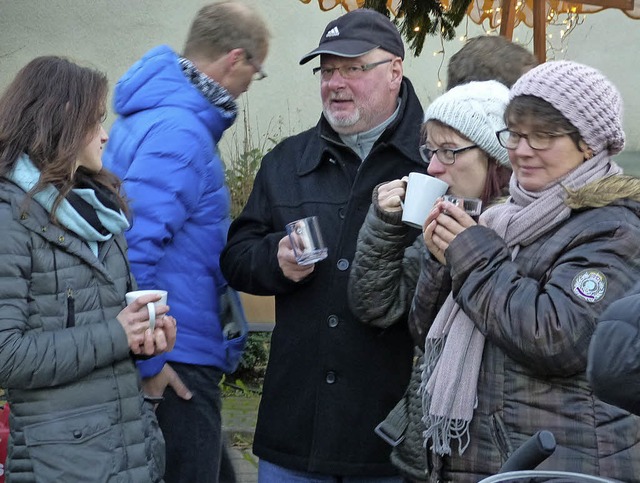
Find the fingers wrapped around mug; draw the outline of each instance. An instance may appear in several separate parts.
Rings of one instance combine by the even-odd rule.
[[[407,183],[407,177],[391,181],[378,186],[377,193],[378,206],[382,211],[391,212],[398,212],[402,210],[402,202],[404,201]]]

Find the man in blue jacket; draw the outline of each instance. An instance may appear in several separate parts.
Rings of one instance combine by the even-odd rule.
[[[193,21],[182,56],[165,46],[153,48],[121,78],[115,88],[114,103],[119,119],[114,123],[104,158],[105,165],[122,178],[134,215],[133,226],[127,235],[132,270],[141,289],[167,289],[172,314],[178,321],[178,334],[174,350],[162,357],[155,357],[139,364],[147,395],[165,397],[156,412],[167,443],[166,482],[218,482],[221,455],[221,399],[218,385],[224,372],[232,372],[245,342],[224,338],[219,316],[220,296],[227,287],[219,266],[219,256],[225,243],[229,222],[230,195],[224,183],[224,166],[217,153],[216,145],[224,132],[235,121],[237,110],[235,99],[247,90],[253,79],[265,77],[261,66],[267,54],[269,34],[266,24],[255,11],[240,3],[219,2],[202,7]]]
[[[384,330],[364,325],[351,314],[347,302],[347,285],[358,233],[370,204],[373,188],[384,181],[400,178],[412,171],[427,171],[418,150],[423,110],[410,82],[403,74],[404,45],[397,29],[387,17],[372,10],[358,8],[328,23],[317,48],[303,57],[300,64],[315,60],[313,71],[317,77],[324,110],[317,126],[281,142],[264,157],[246,207],[231,227],[227,246],[221,257],[221,267],[231,286],[251,293],[276,295],[276,320],[254,442],[254,453],[260,458],[259,475],[260,483],[336,481],[401,482],[389,459],[391,449],[373,430],[402,396],[407,385],[412,362],[413,345],[405,322]],[[311,265],[297,265],[285,228],[287,223],[316,214],[328,248],[328,258]],[[420,232],[414,230],[407,238],[413,240]]]

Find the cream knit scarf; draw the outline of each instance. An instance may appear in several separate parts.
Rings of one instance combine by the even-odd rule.
[[[457,440],[459,455],[465,451],[470,441],[469,427],[477,401],[477,386],[484,345],[484,337],[450,294],[434,319],[426,338],[425,355],[420,392],[423,404],[423,421],[426,427],[424,434],[425,445],[439,455],[451,454],[451,440]],[[489,209],[480,216],[480,224],[489,227],[502,237],[512,252],[512,259],[516,258],[520,245],[526,246],[567,219],[572,211],[564,203],[567,189],[575,190],[597,180],[621,173],[621,169],[609,157],[607,152],[603,152],[586,161],[562,179],[539,192],[528,192],[520,188],[513,175],[510,182],[510,197],[507,202]]]

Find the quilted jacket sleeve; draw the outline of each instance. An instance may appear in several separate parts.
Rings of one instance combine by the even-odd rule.
[[[0,386],[7,388],[33,388],[54,386],[77,380],[98,368],[129,357],[129,349],[125,333],[116,318],[103,323],[79,326],[57,331],[39,331],[29,326],[30,301],[28,296],[31,273],[30,239],[27,230],[14,220],[5,205],[0,211],[0,224],[2,231],[0,238]]]
[[[362,322],[381,328],[386,328],[406,318],[416,286],[422,253],[425,249],[421,235],[414,239],[416,231],[403,224],[400,218],[401,213],[395,214],[383,214],[377,207],[377,203],[375,199],[359,232],[356,251],[350,275],[348,296],[351,310]]]
[[[601,214],[586,215],[581,224],[570,233],[558,229],[534,252],[546,269],[542,278],[535,278],[522,271],[518,263],[511,260],[510,251],[500,237],[491,229],[480,226],[471,227],[457,236],[447,250],[446,256],[452,268],[453,292],[457,302],[488,339],[503,349],[507,355],[537,374],[566,376],[586,371],[588,345],[594,330],[597,317],[608,304],[622,296],[640,276],[640,266],[628,262],[639,257],[638,241],[640,234],[637,217],[624,208],[616,209],[601,208]],[[606,278],[606,293],[601,300],[592,303],[574,294],[572,288],[573,279],[585,270],[601,272]]]
[[[138,284],[142,288],[155,287],[157,262],[161,259],[164,253],[164,248],[181,228],[194,209],[202,193],[202,182],[203,170],[198,168],[208,162],[202,156],[198,138],[186,129],[173,131],[163,130],[149,134],[136,151],[135,159],[123,176],[125,188],[134,217],[134,222],[127,234],[130,262]]]
[[[620,407],[635,414],[640,416],[640,284],[625,297],[612,303],[601,316],[589,346],[587,375],[595,393],[601,400]]]

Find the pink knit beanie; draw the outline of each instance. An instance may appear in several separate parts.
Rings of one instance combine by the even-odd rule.
[[[596,154],[606,149],[612,155],[619,153],[624,148],[625,136],[622,126],[622,98],[615,86],[599,71],[591,67],[571,61],[549,61],[538,66],[523,75],[511,88],[510,99],[522,95],[532,95],[548,102],[565,116],[578,131],[585,142]]]

